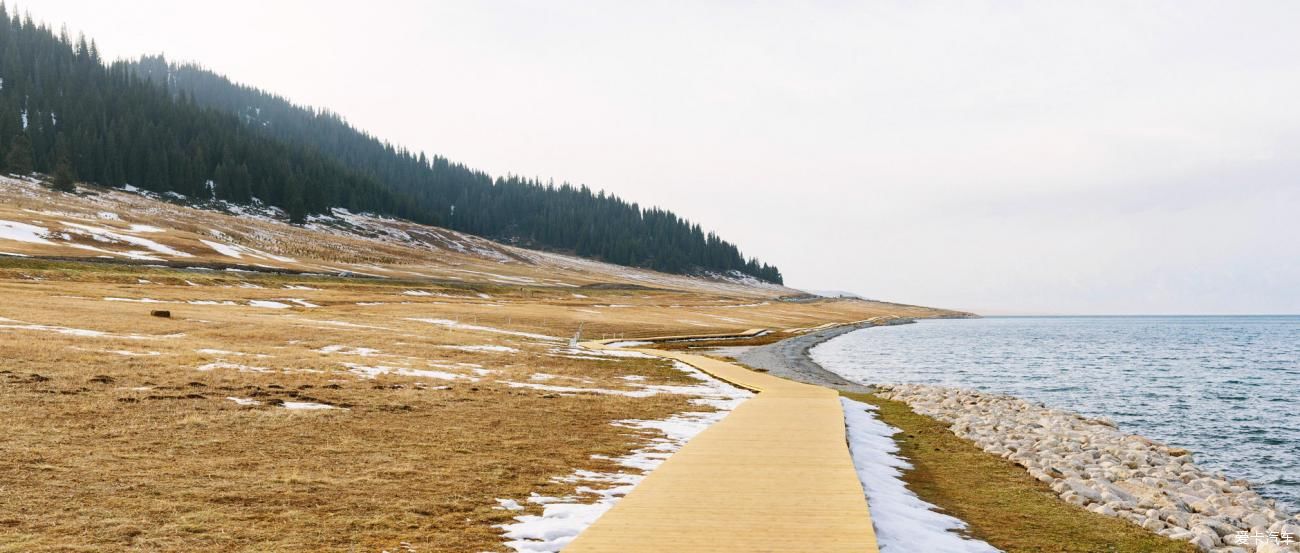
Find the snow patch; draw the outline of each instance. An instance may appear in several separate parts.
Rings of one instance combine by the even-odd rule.
[[[286,409],[293,410],[319,410],[338,409],[335,406],[321,403],[311,402],[303,402],[285,401],[280,406]]]
[[[854,464],[866,495],[881,551],[942,551],[948,553],[986,553],[1000,551],[985,542],[966,538],[954,532],[966,527],[965,523],[951,516],[937,512],[937,507],[922,500],[909,490],[901,478],[901,470],[911,468],[911,464],[897,456],[898,446],[891,437],[900,431],[878,420],[872,413],[874,406],[841,397],[845,418],[847,435]]]
[[[702,431],[721,419],[752,394],[712,378],[687,365],[680,365],[680,369],[705,382],[705,387],[713,391],[700,402],[715,406],[717,411],[680,413],[663,420],[624,420],[615,422],[615,426],[642,431],[652,431],[658,434],[646,446],[612,460],[621,466],[632,470],[610,473],[580,470],[554,480],[567,483],[582,484],[578,489],[582,495],[595,494],[597,498],[594,503],[582,503],[583,497],[549,497],[532,494],[526,502],[544,506],[541,515],[524,515],[515,517],[515,522],[499,526],[508,540],[504,545],[517,552],[558,552],[633,489],[650,472]],[[509,510],[516,506],[523,507],[517,501],[498,499],[498,508]]]
[[[512,499],[501,499],[496,499],[499,505],[493,509],[516,511],[524,510],[524,506]]]
[[[248,305],[255,307],[277,309],[286,309],[291,307],[290,305],[276,301],[264,300],[250,300]]]
[[[107,350],[106,353],[129,357],[146,356],[154,356],[161,355],[161,353],[155,351],[139,352],[135,352],[127,350]]]
[[[372,325],[367,325],[347,322],[343,321],[325,320],[311,320],[310,323],[315,323],[346,328],[366,329],[385,330],[393,330],[389,328]]]
[[[354,355],[364,357],[380,354],[380,350],[362,347],[352,347],[341,345],[328,345],[314,351],[326,354],[332,354],[336,353],[344,355]]]
[[[45,239],[49,233],[48,229],[35,225],[12,221],[0,220],[0,239],[11,240],[21,242],[37,244],[51,244],[53,243]]]
[[[63,221],[63,225],[78,234],[86,235],[99,242],[114,243],[125,243],[145,248],[155,253],[169,256],[186,258],[195,256],[188,253],[179,251],[151,240],[117,232],[101,227]],[[124,252],[125,255],[136,257],[141,254],[138,252]]]
[[[448,346],[438,346],[445,349],[451,349],[469,352],[486,352],[509,353],[517,353],[521,350],[512,347],[496,345],[446,345]]]
[[[252,354],[241,352],[232,351],[217,349],[204,348],[195,350],[195,352],[203,355],[216,356],[223,356],[227,355],[232,356],[251,356],[261,358],[265,358],[270,357],[264,354]]]
[[[461,323],[455,320],[443,319],[409,318],[407,320],[466,330],[496,333],[516,336],[546,341],[561,341],[562,339],[557,337],[533,333],[506,330],[490,327]]]
[[[242,372],[257,372],[261,373],[270,372],[270,368],[244,365],[222,361],[208,363],[195,368],[196,370],[205,372],[220,369],[233,369]]]
[[[423,290],[406,290],[401,294],[408,296],[424,297],[433,296],[439,296],[446,297],[446,294],[436,294]]]
[[[148,298],[141,298],[135,299],[131,298],[105,297],[103,301],[119,302],[142,303],[170,303],[172,302]]]
[[[343,365],[348,367],[348,371],[366,378],[374,378],[380,375],[386,374],[446,380],[467,380],[475,383],[480,379],[470,376],[442,371],[380,365],[370,366],[347,363]]]
[[[297,260],[288,257],[275,255],[264,251],[255,249],[250,247],[236,244],[226,244],[200,239],[201,242],[218,253],[225,256],[243,260],[245,255],[255,259],[277,261],[285,263],[293,263]]]

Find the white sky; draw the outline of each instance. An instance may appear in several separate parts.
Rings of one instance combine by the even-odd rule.
[[[358,126],[389,140],[486,170],[582,183],[688,216],[783,270],[791,286],[854,291],[873,298],[999,313],[1300,313],[1300,3],[1296,2],[750,2],[312,2],[224,0],[220,2],[41,0],[18,6],[43,20],[89,34],[109,58],[164,52],[172,59],[197,61],[236,80],[341,113]]]

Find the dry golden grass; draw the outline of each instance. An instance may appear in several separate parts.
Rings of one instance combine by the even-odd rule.
[[[946,425],[932,418],[915,413],[906,404],[869,394],[844,393],[848,397],[877,406],[880,420],[901,430],[896,439],[900,448],[899,454],[914,466],[902,475],[909,488],[924,500],[969,524],[969,534],[1009,553],[1125,553],[1130,552],[1191,553],[1197,550],[1194,546],[1155,534],[1125,520],[1094,513],[1060,500],[1048,486],[1034,479],[1022,468],[1009,461],[983,451],[972,443],[953,434]]]
[[[729,333],[758,327],[788,330],[886,315],[935,316],[941,311],[858,301],[783,302],[795,290],[704,281],[533,252],[401,221],[354,218],[365,229],[309,228],[200,210],[99,188],[77,197],[0,177],[0,220],[48,229],[44,242],[0,240],[0,551],[400,551],[502,551],[499,529],[517,513],[494,509],[497,498],[574,494],[574,486],[553,480],[577,469],[618,470],[607,460],[643,446],[650,437],[610,424],[617,420],[661,418],[696,407],[683,395],[622,396],[645,385],[693,383],[692,379],[662,360],[602,357],[567,350],[567,339],[581,327],[584,338]],[[237,259],[204,241],[257,250]],[[152,253],[133,239],[147,239],[181,254]],[[289,410],[284,402],[315,402],[334,409]],[[76,230],[88,226],[120,235],[95,237]],[[293,306],[281,309],[252,306],[255,300]],[[153,309],[171,310],[172,318],[150,317]],[[319,276],[344,272],[380,278]]]
[[[108,258],[119,262],[154,263],[222,268],[237,265],[260,270],[273,269],[333,274],[342,272],[385,278],[497,286],[553,286],[570,287],[588,285],[665,288],[760,299],[798,292],[778,287],[762,288],[688,278],[610,265],[563,255],[526,250],[447,230],[398,220],[361,216],[297,227],[255,216],[204,210],[106,188],[81,187],[79,196],[55,192],[40,185],[0,176],[0,221],[35,226],[47,234],[39,241],[0,240],[0,258],[8,254],[48,257]],[[148,240],[173,251],[164,254],[131,240]],[[243,249],[238,258],[229,254],[230,248]],[[155,260],[139,261],[142,255]]]
[[[201,271],[0,257],[0,449],[0,551],[90,550],[209,551],[393,551],[404,541],[420,551],[501,551],[497,528],[516,514],[494,509],[496,498],[573,494],[572,485],[551,481],[576,469],[618,470],[592,455],[619,456],[648,439],[609,423],[622,419],[661,418],[690,408],[688,397],[664,394],[643,398],[510,387],[543,372],[546,385],[634,391],[638,385],[619,376],[646,375],[645,384],[686,383],[691,379],[658,359],[591,358],[566,352],[567,338],[582,324],[585,337],[722,333],[758,327],[789,328],[867,318],[895,308],[863,302],[786,303],[672,290],[580,289],[508,286],[488,282],[455,284]],[[371,378],[349,371],[348,364],[442,371],[453,380],[390,373]],[[273,309],[248,306],[252,300],[288,302],[289,297],[320,306]],[[276,407],[278,400],[325,403],[337,409],[306,411]],[[489,330],[454,328],[410,319],[444,319]],[[565,337],[557,342],[491,330]],[[462,350],[466,346],[505,346],[518,351]],[[258,399],[259,405],[241,406],[227,397]],[[172,319],[150,317],[152,309],[168,309]],[[189,301],[234,302],[230,305],[195,305]],[[351,348],[378,350],[364,357]],[[152,299],[162,303],[110,301]],[[414,288],[430,296],[405,295]]]

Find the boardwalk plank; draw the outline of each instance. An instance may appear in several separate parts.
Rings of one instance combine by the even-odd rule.
[[[711,358],[677,352],[637,348],[643,353],[682,361],[729,383],[758,392],[721,421],[706,429],[656,469],[629,494],[564,549],[570,553],[607,552],[632,553],[761,552],[876,553],[878,549],[868,507],[846,443],[843,412],[837,393],[830,389],[793,382]],[[598,349],[609,347],[600,341],[583,344]]]

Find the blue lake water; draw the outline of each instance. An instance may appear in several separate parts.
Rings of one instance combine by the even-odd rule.
[[[908,325],[864,329],[836,338],[813,349],[813,357],[827,369],[862,383],[919,383],[960,387],[1013,395],[1091,416],[1104,416],[1116,421],[1121,429],[1195,451],[1198,465],[1251,481],[1262,495],[1279,500],[1292,510],[1300,507],[1300,316],[1207,317],[1019,317],[924,321]]]

